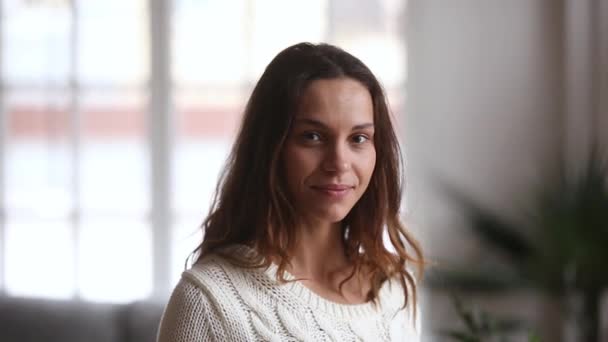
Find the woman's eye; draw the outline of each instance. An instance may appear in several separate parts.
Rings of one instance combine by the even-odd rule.
[[[369,140],[369,138],[365,135],[360,134],[358,135],[354,135],[352,139],[354,143],[359,144],[361,144]]]
[[[311,141],[317,141],[321,140],[321,135],[315,132],[308,132],[304,134],[303,135],[303,136],[306,140]]]

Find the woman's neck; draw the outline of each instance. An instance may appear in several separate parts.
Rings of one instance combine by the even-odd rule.
[[[343,241],[343,234],[342,223],[317,222],[313,224],[310,223],[302,224],[298,227],[298,237],[296,246],[291,261],[291,266],[289,271],[297,277],[321,281],[328,281],[334,278],[337,272],[343,271],[347,268],[350,269],[350,265],[346,256]]]
[[[346,255],[343,240],[343,232],[342,223],[324,224],[318,223],[314,225],[309,224],[298,227],[298,240],[289,265],[286,270],[302,281],[303,285],[324,298],[340,303],[349,304],[359,304],[367,301],[367,294],[370,288],[369,283],[362,274],[356,274],[351,278],[354,266],[348,259]]]

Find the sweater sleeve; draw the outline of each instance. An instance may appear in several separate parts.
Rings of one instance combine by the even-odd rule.
[[[402,287],[397,282],[393,282],[387,289],[387,295],[390,303],[394,305],[396,304],[398,309],[392,313],[391,321],[389,325],[391,341],[398,341],[419,342],[422,340],[421,335],[421,312],[420,301],[417,301],[415,308],[410,305],[405,308],[401,308],[404,302]]]
[[[222,321],[220,313],[214,299],[202,289],[198,287],[186,278],[182,277],[174,290],[164,311],[160,324],[157,338],[157,342],[183,342],[208,341],[213,342],[226,340],[225,330]]]

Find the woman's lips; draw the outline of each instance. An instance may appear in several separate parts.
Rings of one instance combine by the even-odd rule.
[[[345,197],[353,188],[352,186],[337,184],[329,184],[327,185],[312,186],[311,188],[329,197],[339,199]]]

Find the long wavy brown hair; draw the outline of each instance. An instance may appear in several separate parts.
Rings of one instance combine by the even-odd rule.
[[[285,269],[292,256],[291,252],[297,241],[297,213],[290,201],[281,165],[281,153],[296,113],[301,95],[310,82],[321,79],[352,78],[367,87],[372,99],[375,130],[374,141],[376,152],[376,164],[368,188],[342,222],[344,249],[354,268],[348,279],[364,269],[370,271],[371,289],[367,295],[367,300],[377,303],[379,289],[387,279],[399,279],[405,295],[404,308],[411,300],[416,308],[417,288],[414,277],[408,268],[414,265],[418,276],[422,275],[424,266],[421,248],[399,219],[403,182],[402,161],[398,140],[393,127],[384,91],[372,72],[357,58],[337,47],[325,44],[300,43],[287,48],[278,54],[267,67],[255,87],[247,104],[237,137],[217,186],[215,196],[209,214],[202,224],[204,239],[191,256],[197,261],[212,253],[221,254],[237,265],[248,267],[268,267],[272,260],[278,260],[278,281],[285,281]],[[243,244],[254,248],[260,257],[255,260],[244,260],[238,256],[222,252],[225,248],[237,244]],[[389,246],[385,244],[383,236],[388,236]]]

